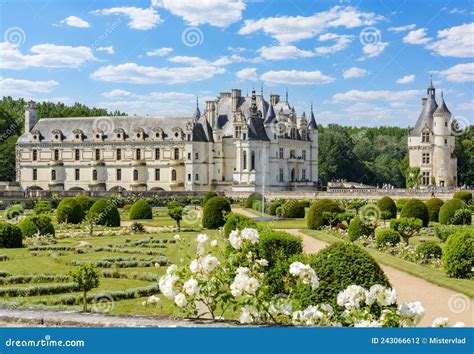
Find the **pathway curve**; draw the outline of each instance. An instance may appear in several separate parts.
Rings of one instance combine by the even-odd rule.
[[[425,309],[426,313],[419,326],[430,326],[435,318],[440,317],[448,317],[452,323],[459,322],[463,322],[468,326],[474,326],[474,300],[463,294],[458,293],[452,290],[444,288],[417,277],[385,265],[380,265],[392,285],[397,292],[399,303],[418,301],[422,303]],[[304,252],[309,254],[316,253],[328,245],[327,243],[307,235],[301,232],[297,229],[280,229],[302,238]],[[240,208],[234,208],[233,211],[252,218],[256,217],[252,213]]]

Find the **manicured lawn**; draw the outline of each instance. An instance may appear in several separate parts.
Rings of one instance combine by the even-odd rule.
[[[377,262],[394,268],[426,280],[432,283],[464,294],[471,297],[474,297],[474,280],[464,279],[457,279],[448,277],[441,271],[407,261],[380,251],[368,248],[363,248],[367,251],[374,257]],[[341,239],[324,231],[302,229],[300,231],[308,235],[330,244],[336,242],[341,242]]]

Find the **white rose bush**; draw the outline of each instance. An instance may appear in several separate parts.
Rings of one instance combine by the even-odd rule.
[[[181,260],[182,265],[178,267],[174,264],[168,267],[165,275],[160,278],[159,287],[163,296],[172,301],[181,316],[189,318],[203,318],[237,320],[244,324],[267,323],[302,326],[394,327],[412,327],[418,325],[424,314],[424,307],[418,302],[397,305],[397,295],[395,290],[376,284],[367,289],[357,285],[351,285],[337,295],[337,310],[328,304],[312,304],[303,308],[297,296],[293,296],[298,288],[305,287],[315,292],[320,285],[319,278],[311,266],[299,261],[292,262],[283,280],[285,291],[281,294],[269,294],[265,280],[269,265],[268,260],[258,257],[257,247],[260,240],[259,232],[254,229],[233,230],[222,248],[216,244],[223,241],[211,240],[206,234],[201,234],[196,237],[196,253]],[[432,326],[443,327],[450,325],[447,318],[436,319]],[[174,238],[179,242],[183,242],[181,238]]]

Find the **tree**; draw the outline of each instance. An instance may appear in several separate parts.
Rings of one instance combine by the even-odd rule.
[[[420,168],[418,167],[408,167],[406,171],[406,187],[410,189],[411,188],[418,188],[421,183],[422,178]]]
[[[99,286],[99,271],[91,264],[85,264],[87,265],[82,265],[74,271],[70,271],[69,275],[78,286],[79,290],[83,292],[83,311],[87,313],[87,292]]]
[[[180,223],[183,218],[183,214],[184,210],[182,204],[177,201],[170,201],[167,206],[168,210],[168,216],[169,216],[174,220],[175,220],[178,230],[180,230]]]
[[[409,218],[401,217],[403,218],[395,219],[391,220],[390,224],[390,228],[398,232],[401,236],[406,244],[408,245],[409,241],[409,238],[419,233],[423,225],[422,220],[414,218]]]

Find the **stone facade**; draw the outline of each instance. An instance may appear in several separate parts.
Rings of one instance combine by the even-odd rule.
[[[431,83],[427,90],[427,97],[422,99],[422,111],[414,128],[410,133],[408,138],[409,158],[409,165],[412,167],[419,167],[422,179],[421,181],[422,187],[427,187],[433,185],[440,187],[453,187],[457,186],[457,161],[454,155],[455,137],[452,133],[452,115],[447,106],[442,93],[441,94],[441,105],[437,105],[435,89]]]
[[[31,102],[25,106],[25,132],[17,141],[17,179],[23,189],[38,190],[132,190],[136,191],[155,190],[180,191],[247,191],[266,190],[274,191],[314,189],[318,179],[318,131],[312,108],[308,120],[303,112],[299,119],[287,100],[281,101],[279,95],[271,95],[269,102],[253,91],[251,96],[242,96],[240,90],[234,88],[231,92],[222,92],[215,101],[207,101],[205,110],[202,115],[197,104],[194,116],[182,117],[168,116],[152,117],[122,116],[37,119],[35,103]]]

